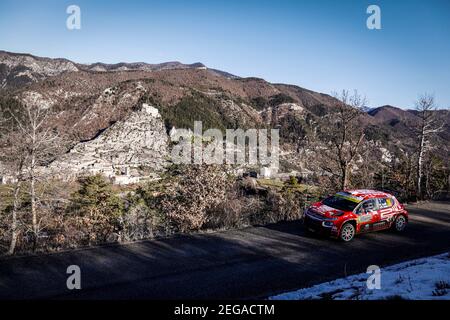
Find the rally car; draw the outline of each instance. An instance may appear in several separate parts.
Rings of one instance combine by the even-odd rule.
[[[307,230],[327,235],[341,240],[345,242],[351,241],[355,235],[362,233],[387,229],[391,229],[400,232],[404,230],[408,221],[408,214],[403,205],[392,195],[388,193],[374,190],[349,190],[340,192],[312,205],[304,211],[303,220],[305,226]]]

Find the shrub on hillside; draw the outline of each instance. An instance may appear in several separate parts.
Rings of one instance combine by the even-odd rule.
[[[102,175],[96,175],[79,179],[80,186],[79,190],[72,195],[70,200],[71,204],[68,209],[68,221],[65,223],[68,229],[66,234],[76,237],[71,240],[83,244],[90,244],[117,240],[113,237],[118,234],[120,227],[119,219],[123,212],[123,202],[112,190],[111,185]]]
[[[120,241],[133,241],[152,238],[158,234],[160,228],[163,224],[162,220],[158,215],[156,211],[148,207],[143,199],[133,195],[127,201],[127,208],[119,219],[120,227]]]
[[[211,210],[207,212],[207,220],[205,223],[204,228],[211,229],[226,229],[243,227],[252,224],[252,216],[261,212],[264,210],[264,202],[260,195],[257,194],[256,186],[253,184],[254,179],[250,178],[246,178],[239,182],[233,184],[231,188],[229,188],[225,199]]]
[[[162,209],[173,224],[176,229],[182,232],[197,230],[203,226],[207,219],[207,213],[225,200],[227,191],[230,185],[230,181],[227,176],[226,172],[219,166],[213,166],[201,165],[199,166],[188,166],[178,180],[170,186],[167,193],[162,197],[161,201]]]
[[[164,189],[164,183],[158,182],[150,182],[141,186],[134,192],[129,194],[125,200],[125,209],[123,214],[120,219],[120,227],[121,225],[120,237],[121,241],[131,241],[152,238],[156,236],[162,236],[167,235],[170,231],[168,220],[164,215],[159,205],[158,200]]]
[[[262,223],[272,223],[280,221],[289,221],[301,218],[303,211],[305,205],[306,195],[299,191],[285,186],[281,190],[271,189],[269,191],[266,198],[267,211],[271,214],[267,214],[265,221]]]

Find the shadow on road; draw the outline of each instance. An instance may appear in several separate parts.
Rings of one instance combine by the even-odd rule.
[[[0,299],[30,298],[87,299],[232,299],[261,298],[355,273],[364,272],[368,266],[373,264],[381,266],[449,250],[450,236],[446,224],[450,216],[449,207],[442,205],[435,208],[412,208],[411,221],[406,232],[401,234],[386,231],[358,236],[350,244],[311,235],[305,232],[300,221],[286,222],[265,226],[208,234],[185,235],[168,239],[94,248],[48,255],[0,260]],[[69,291],[66,286],[66,270],[69,265],[80,265],[82,276],[82,290]]]

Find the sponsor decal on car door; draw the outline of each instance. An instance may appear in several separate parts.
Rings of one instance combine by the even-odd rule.
[[[369,231],[372,229],[372,225],[378,221],[380,216],[377,210],[378,208],[377,203],[373,198],[362,203],[361,207],[358,209],[359,213],[358,221],[359,227],[360,232],[364,232]]]

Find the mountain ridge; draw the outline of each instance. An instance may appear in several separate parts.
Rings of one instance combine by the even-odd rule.
[[[144,62],[126,62],[110,63],[96,62],[88,64],[78,63],[65,58],[53,58],[36,56],[28,53],[17,53],[0,50],[0,88],[6,88],[10,87],[15,88],[28,84],[40,81],[48,77],[58,75],[65,72],[89,71],[98,72],[129,71],[155,71],[177,69],[205,69],[214,74],[230,78],[240,78],[225,71],[209,68],[201,62],[196,62],[189,64],[185,64],[178,61],[171,61],[153,64]]]
[[[52,108],[56,114],[49,120],[51,126],[65,135],[59,153],[63,154],[78,144],[95,139],[106,129],[129,116],[136,107],[141,107],[144,103],[156,107],[161,114],[167,133],[173,128],[192,128],[194,121],[200,120],[204,122],[204,129],[211,128],[279,128],[282,145],[290,153],[289,166],[301,169],[304,165],[299,150],[317,139],[316,132],[327,131],[326,120],[333,115],[338,100],[330,95],[290,84],[274,83],[255,77],[227,77],[198,63],[180,67],[176,61],[158,65],[158,70],[148,70],[150,65],[137,63],[123,68],[123,64],[90,64],[91,68],[102,67],[107,71],[95,71],[72,64],[65,59],[54,61],[49,58],[36,59],[26,54],[14,56],[4,64],[6,54],[0,51],[0,83],[12,79],[13,84],[4,95],[38,107]],[[382,106],[365,112],[360,110],[360,122],[365,127],[366,139],[374,141],[393,154],[412,153],[416,145],[413,129],[419,119],[414,112],[391,106]],[[441,135],[442,143],[448,145],[450,128],[447,124],[445,135]],[[24,80],[20,72],[33,76],[26,81],[14,81],[15,74]],[[6,67],[13,71],[12,75],[3,73]],[[442,117],[449,117],[448,112],[442,111]],[[444,146],[440,152],[447,152]]]

